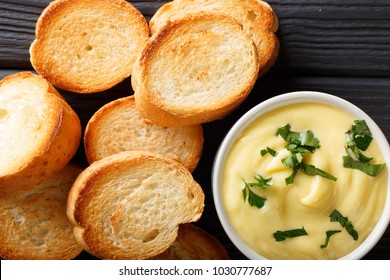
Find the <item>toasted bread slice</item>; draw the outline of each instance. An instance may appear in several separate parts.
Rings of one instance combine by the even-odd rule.
[[[181,163],[192,172],[198,164],[201,155],[203,144],[203,133],[202,126],[198,125],[168,128],[155,125],[142,118],[135,106],[134,96],[130,96],[112,101],[101,108],[94,114],[87,124],[84,136],[84,145],[87,158],[90,163],[112,154],[118,153],[123,151],[142,150],[159,153],[168,157],[175,159]]]
[[[204,207],[204,194],[202,189],[194,180],[190,172],[182,165],[176,161],[157,154],[144,152],[131,152],[127,151],[109,156],[93,163],[83,171],[74,184],[69,194],[67,210],[69,220],[75,225],[74,233],[77,239],[89,253],[103,259],[146,259],[165,251],[176,239],[179,224],[195,221],[200,218]]]
[[[33,187],[42,182],[53,174],[66,166],[76,152],[80,144],[81,136],[81,128],[80,121],[77,115],[58,92],[43,78],[29,72],[20,72],[4,78],[0,83],[0,191],[11,192]]]
[[[151,259],[157,260],[225,260],[229,259],[228,253],[222,244],[212,235],[200,228],[192,224],[182,224],[179,228],[178,236],[175,241],[167,250]]]
[[[66,212],[66,204],[69,191],[75,179],[82,170],[74,165],[69,165],[52,176],[39,185],[25,191],[0,196],[0,217],[1,221],[0,234],[0,256],[5,259],[73,259],[83,250],[76,240],[73,234],[73,228],[67,219]]]
[[[150,35],[148,23],[141,13],[129,2],[122,0],[56,0],[49,4],[38,19],[36,27],[36,38],[30,48],[31,62],[35,70],[55,86],[70,91],[80,93],[91,93],[105,90],[112,87],[131,75],[134,61],[138,54]]]
[[[230,17],[222,14],[208,13],[199,13],[190,15],[168,23],[151,37],[138,58],[133,70],[138,72],[132,78],[132,84],[135,91],[136,105],[142,116],[161,126],[177,126],[190,125],[208,122],[224,117],[241,103],[247,96],[255,84],[259,68],[259,63],[256,48],[250,36],[245,32],[237,21]]]
[[[167,21],[171,21],[195,12],[205,11],[223,13],[235,18],[252,37],[258,50],[260,67],[259,73],[259,77],[263,76],[273,65],[278,57],[279,49],[279,41],[275,33],[277,31],[279,24],[277,16],[269,4],[260,0],[236,0],[232,1],[220,0],[175,0],[164,5],[158,9],[150,21],[150,27],[153,34],[165,25]]]

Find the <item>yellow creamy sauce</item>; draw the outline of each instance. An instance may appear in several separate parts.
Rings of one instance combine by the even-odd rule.
[[[387,168],[383,168],[378,176],[372,177],[358,170],[344,168],[342,158],[345,153],[345,132],[350,129],[355,119],[352,115],[330,106],[314,103],[307,103],[286,106],[263,115],[244,130],[233,145],[227,157],[223,168],[222,185],[223,203],[233,226],[245,242],[257,252],[269,259],[337,259],[351,252],[368,236],[375,226],[383,210],[386,196]],[[279,136],[274,135],[278,128],[290,123],[292,131],[299,132],[312,129],[315,137],[319,139],[321,147],[313,153],[304,153],[304,162],[311,164],[331,174],[337,178],[336,182],[320,176],[309,176],[300,171],[296,174],[293,184],[286,185],[285,180],[293,170],[280,162],[291,153],[284,149],[286,142]],[[272,186],[255,192],[259,195],[267,199],[263,208],[252,207],[243,200],[242,190],[244,186],[243,180],[253,183],[256,173],[266,178],[272,177]],[[330,222],[329,214],[335,209],[350,220],[360,236],[356,242],[338,222]],[[292,238],[279,242],[274,241],[273,233],[278,230],[284,231],[301,228],[303,226],[309,235]],[[386,162],[374,138],[367,150],[363,154],[374,158],[370,163],[374,164]],[[324,243],[328,230],[343,230],[331,237],[327,248],[321,249],[320,245]],[[279,153],[273,158],[269,153],[262,158],[260,151],[268,146]]]

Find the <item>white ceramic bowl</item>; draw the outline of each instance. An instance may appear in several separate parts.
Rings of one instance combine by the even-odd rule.
[[[345,100],[329,94],[319,92],[307,91],[301,91],[283,94],[269,99],[259,104],[250,110],[239,119],[228,132],[220,146],[214,161],[212,177],[212,183],[214,202],[219,219],[225,231],[232,242],[244,255],[250,259],[266,259],[244,243],[232,226],[226,213],[223,205],[221,191],[221,179],[225,159],[232,145],[236,139],[245,128],[255,120],[268,112],[283,106],[292,104],[308,102],[321,103],[331,105],[339,108],[349,113],[359,119],[364,119],[369,127],[374,138],[379,145],[383,154],[386,164],[387,171],[390,166],[390,149],[388,141],[379,127],[366,113],[356,106]],[[384,209],[381,217],[377,224],[371,233],[355,250],[340,259],[360,259],[366,255],[377,243],[383,235],[389,225],[390,219],[390,176],[387,177],[387,196]]]

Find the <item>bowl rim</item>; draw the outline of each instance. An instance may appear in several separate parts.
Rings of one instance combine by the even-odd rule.
[[[351,252],[338,259],[349,260],[355,260],[363,258],[380,240],[390,224],[390,178],[389,174],[390,160],[390,146],[386,137],[380,128],[370,116],[357,106],[343,98],[327,93],[316,91],[294,91],[281,94],[270,98],[261,102],[250,109],[239,118],[233,125],[225,136],[220,145],[215,156],[212,169],[212,191],[214,203],[219,220],[226,234],[239,251],[250,259],[260,259],[265,260],[266,258],[253,250],[242,240],[232,226],[224,210],[220,187],[221,183],[221,176],[226,156],[231,147],[237,138],[249,124],[264,114],[271,111],[284,106],[299,103],[319,103],[334,106],[351,114],[358,119],[364,119],[366,122],[384,157],[388,173],[387,180],[387,196],[382,213],[376,225],[371,232],[360,245]]]

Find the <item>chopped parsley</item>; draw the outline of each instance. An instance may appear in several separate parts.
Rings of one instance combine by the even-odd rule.
[[[332,236],[337,233],[341,232],[341,230],[328,230],[330,231],[326,231],[326,238],[324,244],[321,245],[320,248],[325,248],[327,247],[331,236]]]
[[[385,165],[386,164],[371,164],[367,162],[358,161],[353,159],[351,156],[347,155],[343,157],[343,166],[347,168],[356,169],[361,171],[365,173],[370,176],[374,177],[378,175]]]
[[[274,150],[272,148],[266,147],[266,148],[261,150],[260,152],[261,156],[263,156],[267,154],[269,154],[274,157],[277,156],[278,153]]]
[[[351,235],[354,240],[358,240],[358,233],[354,228],[352,223],[348,218],[343,216],[338,210],[334,209],[332,213],[331,213],[329,217],[331,222],[339,222],[342,227],[346,229],[347,232]]]
[[[368,147],[373,139],[373,138],[369,129],[365,121],[366,120],[355,120],[351,130],[347,132],[350,133],[353,141],[360,150],[365,151]]]
[[[283,127],[278,128],[276,135],[282,137],[285,141],[289,143],[287,149],[292,152],[298,152],[302,153],[307,151],[314,152],[316,148],[320,148],[320,144],[318,139],[314,135],[314,133],[310,130],[305,131],[301,132],[295,132],[290,130],[291,126],[288,124]]]
[[[248,202],[250,206],[254,206],[258,208],[262,208],[263,207],[266,200],[266,198],[260,196],[255,193],[252,189],[253,188],[265,188],[271,186],[270,182],[272,178],[270,178],[266,179],[259,175],[254,176],[256,182],[251,182],[249,183],[244,180],[244,187],[242,191],[243,199]]]
[[[346,168],[356,169],[361,171],[365,173],[370,176],[377,176],[386,164],[371,164],[372,157],[368,157],[363,154],[362,151],[366,151],[373,139],[370,131],[365,121],[363,120],[355,120],[353,124],[351,129],[346,132],[346,143],[345,148],[347,155],[343,156],[343,166]]]
[[[305,174],[313,176],[318,175],[324,177],[333,181],[337,181],[337,178],[330,174],[320,169],[315,167],[315,166],[304,163],[301,164],[301,169]]]
[[[273,235],[273,236],[277,242],[278,240],[278,242],[286,240],[287,238],[291,238],[308,235],[308,234],[302,225],[302,228],[295,229],[284,231],[277,230]]]
[[[324,177],[333,181],[337,181],[337,178],[327,172],[316,167],[312,165],[307,164],[303,162],[303,154],[307,152],[314,153],[315,149],[320,148],[320,143],[319,139],[315,137],[313,132],[311,130],[307,130],[302,132],[297,132],[291,131],[291,128],[289,124],[284,126],[277,129],[276,135],[281,137],[288,143],[285,147],[291,154],[282,160],[282,163],[289,167],[293,170],[290,176],[288,176],[285,180],[286,185],[293,183],[296,174],[300,170],[307,175],[314,176],[318,175]]]

